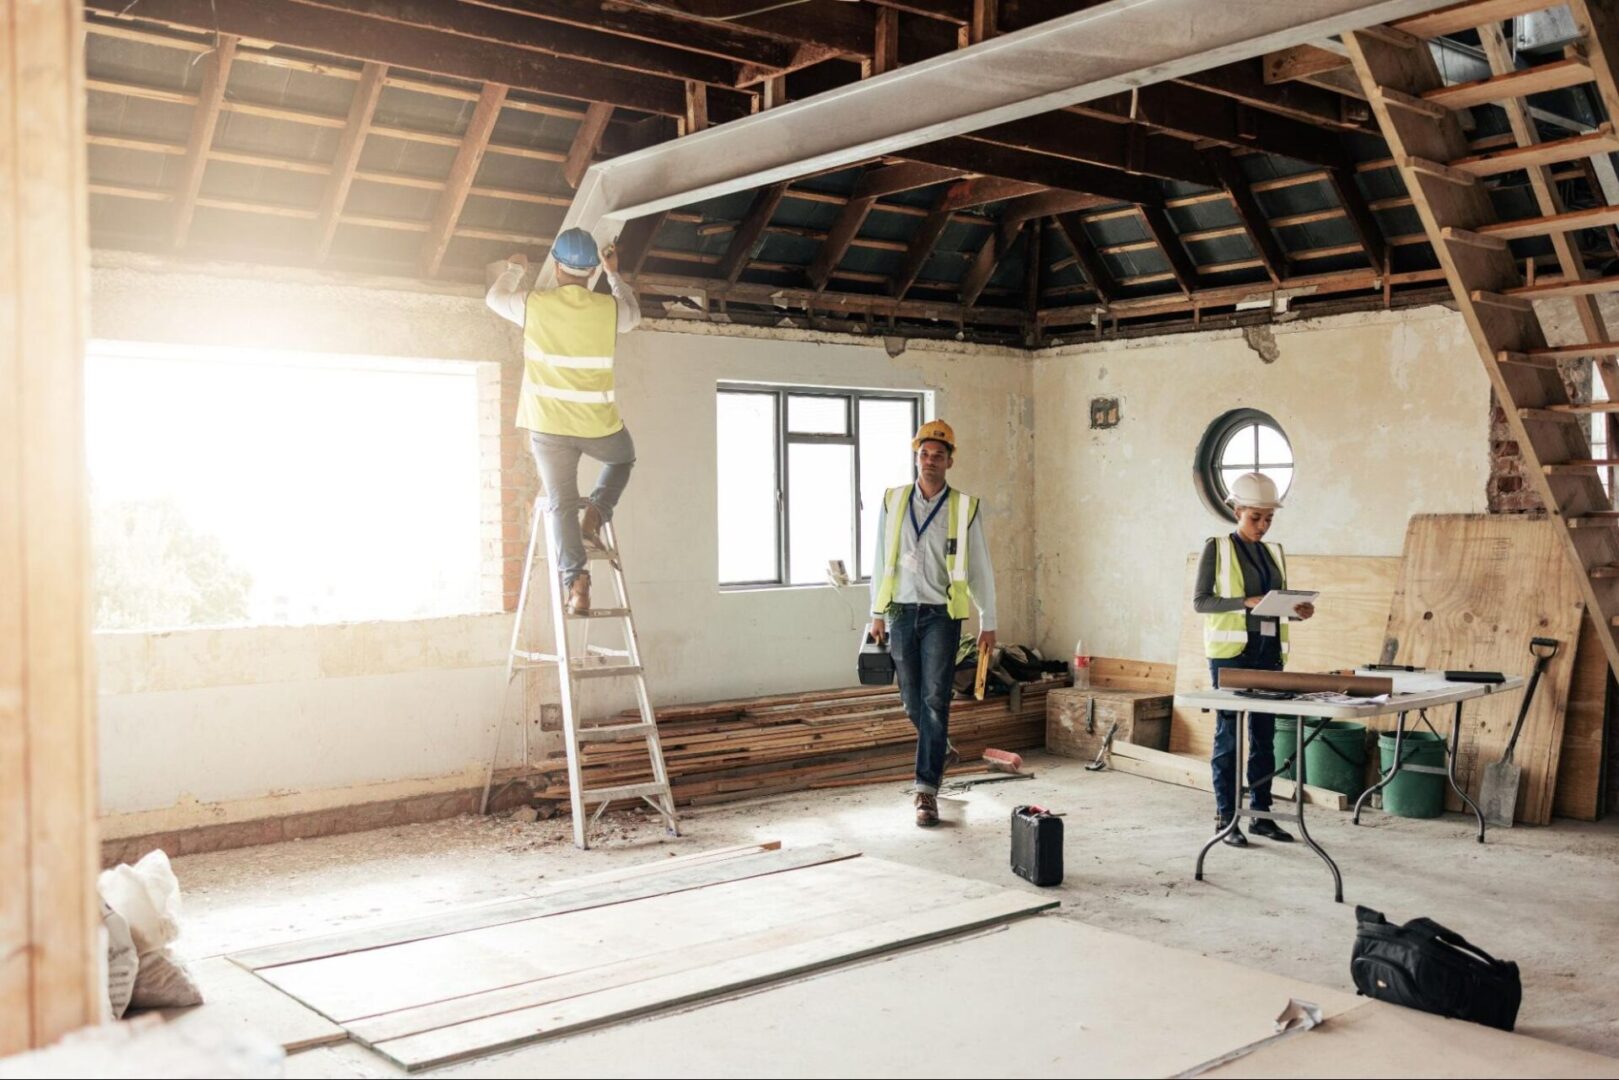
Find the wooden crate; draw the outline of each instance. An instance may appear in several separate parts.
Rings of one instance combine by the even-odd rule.
[[[1065,756],[1090,759],[1096,756],[1110,727],[1117,721],[1116,739],[1159,750],[1168,749],[1172,696],[1168,694],[1092,687],[1088,689],[1059,689],[1048,692],[1046,707],[1046,746],[1049,751]],[[1087,722],[1090,705],[1094,700],[1094,716]]]

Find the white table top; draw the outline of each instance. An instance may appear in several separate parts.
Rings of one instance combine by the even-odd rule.
[[[1371,704],[1334,704],[1294,699],[1269,700],[1240,696],[1235,691],[1214,689],[1175,694],[1175,705],[1208,710],[1245,711],[1336,719],[1359,719],[1445,705],[1521,688],[1525,681],[1522,677],[1509,676],[1500,684],[1447,682],[1442,686],[1405,693],[1391,694],[1386,702]],[[1377,675],[1394,675],[1398,681],[1400,673],[1376,672]]]

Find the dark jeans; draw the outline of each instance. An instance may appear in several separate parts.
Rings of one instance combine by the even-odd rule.
[[[1250,787],[1250,806],[1257,810],[1269,810],[1272,804],[1270,773],[1275,772],[1274,743],[1275,715],[1249,713],[1248,735],[1247,776]],[[1235,808],[1236,711],[1218,710],[1211,760],[1213,781],[1217,812],[1222,820],[1230,819]],[[1280,670],[1280,662],[1263,663],[1246,655],[1228,659],[1209,659],[1211,680],[1217,684],[1219,670],[1226,667]]]
[[[942,779],[948,744],[948,723],[956,657],[963,621],[952,619],[944,605],[903,604],[890,606],[887,615],[887,628],[901,696],[908,715],[918,733],[915,773],[917,790],[936,794]]]

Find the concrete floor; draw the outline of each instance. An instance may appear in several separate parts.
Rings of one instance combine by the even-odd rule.
[[[1416,822],[1370,813],[1358,829],[1346,814],[1310,808],[1311,830],[1344,871],[1345,904],[1334,904],[1326,866],[1300,844],[1213,850],[1204,883],[1192,880],[1193,857],[1212,826],[1212,801],[1207,794],[1116,773],[1087,773],[1079,762],[1035,753],[1028,759],[1037,779],[990,785],[940,800],[944,826],[924,831],[912,825],[908,799],[899,785],[813,793],[697,812],[686,819],[683,839],[667,839],[655,821],[638,814],[617,815],[596,850],[572,849],[566,819],[529,824],[474,818],[176,859],[186,913],[180,952],[198,958],[289,939],[405,918],[523,893],[534,885],[706,848],[774,838],[788,845],[834,842],[886,859],[1033,890],[1008,871],[1007,817],[1014,804],[1035,802],[1065,814],[1067,881],[1055,891],[1063,904],[1051,917],[1074,919],[1279,974],[1353,992],[1348,970],[1356,903],[1379,908],[1396,922],[1423,915],[1442,921],[1497,956],[1519,962],[1525,984],[1519,1032],[1619,1058],[1619,1001],[1611,986],[1619,961],[1615,900],[1619,893],[1619,821],[1493,831],[1486,846],[1474,842],[1470,816]],[[389,1068],[356,1046],[297,1054],[288,1067],[296,1075],[385,1075]],[[513,1073],[522,1071],[520,1050],[511,1052]]]

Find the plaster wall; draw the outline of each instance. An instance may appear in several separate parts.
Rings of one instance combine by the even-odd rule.
[[[1192,481],[1196,449],[1208,425],[1228,410],[1251,406],[1273,415],[1292,441],[1296,464],[1294,485],[1270,535],[1297,554],[1399,555],[1410,514],[1484,512],[1488,474],[1489,393],[1487,379],[1458,314],[1434,307],[1401,312],[1352,315],[1263,329],[1251,345],[1240,330],[1097,344],[1047,351],[1034,360],[1033,392],[1036,403],[1036,617],[1041,645],[1061,657],[1082,637],[1092,654],[1173,663],[1182,615],[1185,559],[1207,538],[1231,527],[1201,502]],[[1089,428],[1089,401],[1095,396],[1121,399],[1121,422],[1110,430]],[[1276,357],[1268,362],[1260,355],[1273,337]]]

